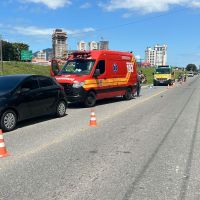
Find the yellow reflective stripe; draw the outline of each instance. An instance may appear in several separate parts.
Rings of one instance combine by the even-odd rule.
[[[85,81],[85,85],[82,87],[86,89],[91,88],[95,88],[100,86],[101,84],[101,87],[112,86],[110,87],[115,86],[121,86],[127,84],[130,79],[131,73],[127,73],[126,77],[124,78],[115,78],[107,79],[103,80],[105,79],[95,80],[87,80]]]

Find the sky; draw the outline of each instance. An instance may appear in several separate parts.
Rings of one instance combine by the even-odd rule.
[[[134,55],[143,59],[145,55],[145,48],[152,47],[157,44],[168,44],[168,55],[167,62],[172,65],[184,67],[189,63],[193,63],[200,66],[200,0],[95,0],[10,0],[0,0],[0,34],[4,40],[11,42],[23,42],[28,44],[33,52],[52,47],[51,40],[51,36],[54,29],[61,28],[67,32],[67,37],[68,49],[73,50],[77,49],[77,42],[81,40],[87,42],[92,41],[109,40],[109,49],[123,51],[132,51]]]

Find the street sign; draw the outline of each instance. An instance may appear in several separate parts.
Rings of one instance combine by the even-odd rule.
[[[21,61],[31,61],[32,59],[32,51],[30,50],[22,50],[21,53]]]

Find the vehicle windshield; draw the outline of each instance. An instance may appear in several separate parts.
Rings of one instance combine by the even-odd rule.
[[[95,62],[95,60],[81,59],[76,59],[74,60],[70,60],[65,64],[63,68],[60,72],[59,74],[71,74],[86,75],[90,73],[93,66]]]
[[[21,81],[21,78],[19,77],[1,76],[0,79],[0,93],[4,93],[12,90],[16,88]]]
[[[156,74],[170,74],[170,69],[168,68],[160,68],[156,69]]]

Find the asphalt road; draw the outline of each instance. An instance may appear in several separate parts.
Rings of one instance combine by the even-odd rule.
[[[108,200],[176,200],[188,199],[195,200],[200,200],[200,128],[200,80],[197,76],[189,79],[187,83],[174,88],[160,87],[147,87],[142,90],[142,96],[130,101],[123,101],[119,98],[108,100],[100,101],[95,108],[98,127],[92,127],[88,126],[90,118],[90,109],[71,104],[64,118],[58,119],[51,117],[45,117],[20,123],[17,130],[4,134],[5,144],[11,156],[4,158],[0,158],[0,200]]]

